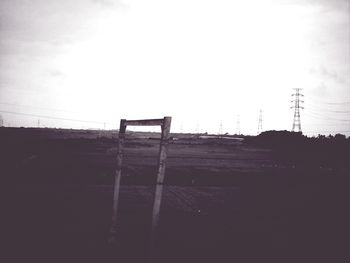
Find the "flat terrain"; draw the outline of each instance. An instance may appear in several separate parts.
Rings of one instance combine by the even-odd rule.
[[[272,148],[258,146],[241,138],[222,139],[173,134],[169,149],[157,244],[157,261],[162,262],[346,262],[343,253],[346,247],[347,202],[346,177],[349,173],[349,164],[331,162],[299,160],[294,158],[286,158]],[[159,142],[155,133],[128,133],[125,145],[119,213],[117,244],[108,244],[117,140],[116,133],[110,132],[40,129],[20,129],[0,128],[0,138],[1,176],[5,203],[2,219],[5,262],[137,262],[146,261]]]

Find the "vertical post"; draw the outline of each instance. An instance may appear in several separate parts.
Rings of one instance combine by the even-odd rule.
[[[155,245],[156,241],[156,232],[158,225],[159,218],[159,214],[161,203],[163,187],[164,177],[165,173],[166,161],[168,149],[168,144],[171,122],[171,117],[164,117],[163,123],[161,127],[162,131],[160,146],[159,155],[159,163],[157,177],[156,188],[154,198],[153,210],[152,215],[152,223],[150,237],[150,261],[154,260]]]
[[[122,119],[120,122],[119,135],[118,140],[117,161],[117,165],[115,173],[114,193],[113,196],[112,218],[112,220],[110,232],[110,241],[113,242],[115,241],[115,237],[117,229],[117,215],[118,203],[120,187],[121,172],[122,166],[122,160],[123,154],[122,149],[124,141],[126,129],[126,120]]]

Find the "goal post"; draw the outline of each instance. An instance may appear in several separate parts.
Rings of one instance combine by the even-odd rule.
[[[125,136],[127,126],[161,126],[161,132],[160,145],[158,159],[158,166],[156,184],[153,205],[150,244],[152,250],[155,242],[155,235],[159,220],[159,215],[162,197],[166,163],[168,148],[169,138],[171,123],[171,117],[165,117],[161,119],[132,120],[121,119],[120,124],[118,142],[118,147],[116,160],[117,162],[117,166],[115,172],[114,191],[113,195],[112,216],[112,220],[110,232],[111,241],[115,240],[115,237],[117,233],[117,215],[119,198],[121,174],[122,167],[123,153],[123,147]]]

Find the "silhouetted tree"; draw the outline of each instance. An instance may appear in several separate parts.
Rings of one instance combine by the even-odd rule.
[[[344,141],[345,143],[346,137],[344,134],[336,134],[334,137],[335,140],[340,142]]]

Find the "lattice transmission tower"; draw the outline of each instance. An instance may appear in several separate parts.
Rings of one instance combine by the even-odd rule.
[[[219,130],[219,135],[222,135],[223,133],[223,125],[222,121],[220,121]]]
[[[258,132],[256,133],[260,134],[263,130],[262,123],[263,125],[263,117],[262,110],[260,110],[259,113],[259,117],[258,128]]]
[[[304,109],[305,108],[300,105],[305,102],[299,98],[305,96],[299,92],[303,89],[299,88],[295,88],[295,93],[292,94],[293,99],[294,98],[291,102],[295,104],[290,108],[293,109],[294,109],[294,114],[292,130],[294,133],[297,129],[298,132],[302,132],[301,128],[300,109]]]
[[[236,128],[236,135],[240,135],[241,134],[240,129],[240,115],[237,115]]]

